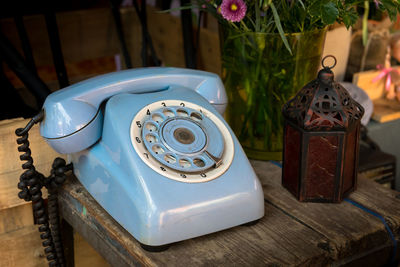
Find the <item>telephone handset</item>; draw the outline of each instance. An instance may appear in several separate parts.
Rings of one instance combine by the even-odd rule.
[[[55,92],[47,97],[43,107],[46,114],[45,120],[41,124],[40,129],[40,133],[55,150],[60,153],[71,153],[83,150],[98,140],[101,135],[102,123],[103,117],[101,113],[100,106],[102,102],[114,95],[122,93],[131,93],[140,94],[166,90],[171,86],[179,86],[194,90],[207,99],[220,113],[224,112],[227,103],[227,99],[223,85],[218,76],[213,74],[186,69],[166,68],[142,68],[144,69],[127,70],[108,74],[96,77]]]
[[[74,173],[89,192],[105,210],[142,244],[150,246],[159,246],[210,233],[256,220],[264,216],[264,203],[261,185],[234,134],[222,117],[227,101],[225,91],[221,81],[217,75],[201,71],[175,68],[145,68],[112,73],[78,83],[49,95],[44,104],[44,118],[40,126],[40,133],[56,151],[67,154],[74,167]]]

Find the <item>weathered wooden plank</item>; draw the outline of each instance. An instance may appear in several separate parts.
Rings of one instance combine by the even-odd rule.
[[[380,220],[366,212],[346,202],[338,204],[306,203],[301,203],[286,190],[281,185],[281,168],[267,162],[257,161],[252,161],[252,164],[263,185],[264,191],[264,195],[267,201],[324,236],[328,239],[328,243],[320,245],[325,249],[330,252],[331,257],[336,261],[374,250],[377,247],[390,246],[391,242],[384,226]],[[356,198],[362,204],[367,206],[371,204],[369,196],[375,194],[377,199],[378,197],[387,198],[382,195],[387,194],[387,190],[383,189],[378,191],[374,183],[365,179],[359,178],[361,184],[356,193],[351,196]],[[377,210],[386,211],[388,217],[393,215],[398,209],[384,208],[388,204],[384,202],[373,202]],[[396,222],[391,223],[398,232],[396,226],[400,221],[396,216],[392,217]],[[398,202],[393,197],[387,196],[388,201]]]
[[[173,244],[166,252],[152,253],[144,251],[134,239],[105,212],[79,183],[71,178],[60,193],[60,204],[63,217],[113,266],[130,266],[138,264],[148,266],[163,266],[170,265],[179,266],[232,265],[255,266],[263,265],[280,266],[290,266],[323,265],[329,262],[328,252],[320,248],[321,244],[325,244],[328,240],[308,227],[294,220],[271,205],[266,204],[266,216],[258,223],[252,227],[240,226],[220,232],[180,242]]]
[[[327,252],[319,248],[319,244],[328,241],[323,237],[307,227],[297,222],[271,205],[265,204],[266,216],[257,224],[251,227],[241,226],[237,227],[218,233],[193,239],[174,245],[171,250],[164,253],[164,258],[157,257],[156,255],[152,255],[158,266],[163,266],[173,262],[179,266],[189,266],[193,265],[210,266],[313,266],[322,266],[328,264],[330,260]],[[181,255],[190,259],[180,260]]]
[[[360,267],[369,266],[367,267],[378,266],[376,267],[386,266],[384,262],[391,258],[393,249],[391,245],[377,247],[370,251],[337,261],[332,264],[331,267]]]
[[[43,249],[37,225],[30,224],[6,233],[0,233],[0,267],[15,267],[19,266],[30,267],[39,267],[48,265],[44,255]],[[104,267],[109,266],[101,256],[78,234],[74,234],[75,247],[75,267],[85,267],[89,266]],[[2,216],[0,213],[0,219]]]
[[[86,267],[90,266],[97,267],[109,267],[110,265],[94,250],[92,246],[90,246],[82,236],[75,232],[74,235],[74,245],[75,263],[75,267]]]
[[[358,179],[358,190],[351,194],[349,198],[361,204],[371,210],[383,216],[391,228],[393,232],[397,233],[398,238],[400,235],[400,200],[398,197],[400,194],[399,192],[389,189],[367,179]]]
[[[141,249],[135,241],[106,213],[79,183],[77,183],[75,178],[71,175],[59,193],[59,205],[60,213],[64,219],[70,223],[75,230],[81,235],[110,263],[114,266],[135,266],[140,262],[145,265],[150,265],[145,259],[134,259],[127,251],[135,255],[139,254]]]
[[[11,232],[33,224],[33,216],[32,207],[31,203],[26,203],[11,208],[5,209],[0,209],[0,235],[4,233]]]
[[[15,267],[15,266],[38,267],[46,266],[47,265],[38,231],[37,226],[31,225],[9,233],[1,234],[0,237],[0,266],[3,267]]]

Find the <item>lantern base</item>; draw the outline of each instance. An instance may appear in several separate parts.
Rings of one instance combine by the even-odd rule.
[[[308,197],[304,195],[300,195],[293,191],[292,188],[288,187],[282,179],[282,186],[288,190],[297,200],[301,202],[318,203],[340,203],[352,193],[356,190],[356,187],[352,187],[347,191],[343,193],[339,196],[333,197],[322,197],[318,198]]]
[[[266,161],[271,160],[278,161],[282,161],[282,153],[281,151],[273,152],[256,150],[244,147],[243,148],[248,158],[258,160],[264,160]]]

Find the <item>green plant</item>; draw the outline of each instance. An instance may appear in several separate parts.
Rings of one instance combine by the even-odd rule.
[[[304,32],[316,29],[321,29],[336,22],[342,23],[347,27],[352,26],[360,16],[356,9],[361,7],[364,11],[362,15],[366,21],[370,4],[376,5],[377,9],[388,14],[388,16],[394,21],[400,11],[400,0],[195,0],[193,5],[180,8],[182,9],[196,7],[214,15],[224,27],[231,27],[243,32],[272,33],[279,33],[287,49],[291,51],[284,33],[289,33]],[[229,13],[229,10],[220,9],[224,6],[231,7],[230,12],[238,12],[245,5],[245,14],[238,20],[232,20],[225,16],[224,11]]]
[[[254,159],[271,160],[280,160],[283,141],[282,137],[283,127],[283,120],[281,108],[299,89],[311,80],[315,79],[318,69],[324,41],[326,28],[314,30],[302,33],[285,34],[292,53],[290,55],[278,33],[239,32],[237,29],[227,28],[222,28],[221,57],[223,70],[222,75],[229,101],[226,114],[226,118],[249,157]]]

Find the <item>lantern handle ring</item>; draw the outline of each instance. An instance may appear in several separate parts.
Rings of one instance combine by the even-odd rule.
[[[321,63],[323,68],[333,69],[336,65],[337,61],[335,56],[332,55],[328,55],[323,58]],[[334,62],[332,66],[329,66],[331,67],[325,65],[324,63],[327,58],[333,58]]]

